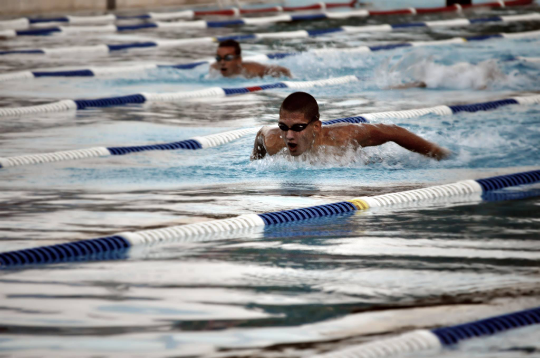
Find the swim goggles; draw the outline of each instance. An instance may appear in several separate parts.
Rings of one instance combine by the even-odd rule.
[[[239,56],[235,55],[226,55],[223,57],[222,57],[218,55],[215,58],[217,62],[220,62],[222,59],[228,62],[231,61],[237,57]]]
[[[304,130],[313,122],[317,121],[319,118],[319,116],[315,116],[310,122],[306,123],[298,124],[294,124],[293,126],[289,127],[283,123],[279,123],[278,126],[280,130],[286,132],[290,130],[296,132],[300,132]]]

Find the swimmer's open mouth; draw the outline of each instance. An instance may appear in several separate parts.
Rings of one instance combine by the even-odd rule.
[[[295,143],[287,143],[288,148],[291,150],[296,148],[297,146],[297,144]]]
[[[219,69],[222,71],[220,72],[227,72],[227,70],[228,69],[224,68]]]

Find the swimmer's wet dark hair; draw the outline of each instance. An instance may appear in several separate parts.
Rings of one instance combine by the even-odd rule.
[[[220,42],[220,43],[218,47],[233,47],[235,50],[235,55],[239,56],[240,54],[241,56],[241,49],[240,45],[237,41],[230,39]]]
[[[305,119],[309,119],[311,121],[319,120],[319,107],[314,97],[307,93],[303,92],[296,92],[289,95],[283,102],[280,108],[280,113],[283,111],[301,113],[303,113]]]

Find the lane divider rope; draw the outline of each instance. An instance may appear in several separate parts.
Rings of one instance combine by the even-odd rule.
[[[384,358],[396,356],[401,356],[417,352],[430,350],[437,352],[444,348],[451,348],[462,341],[474,338],[488,336],[507,331],[540,323],[540,307],[506,314],[453,326],[439,328],[431,330],[421,329],[410,332],[394,337],[382,339],[315,356],[319,358]]]
[[[144,93],[134,94],[116,97],[111,97],[92,99],[86,99],[64,100],[52,103],[25,107],[0,108],[0,117],[10,117],[31,114],[81,110],[88,108],[94,108],[116,106],[130,104],[136,104],[162,102],[177,102],[184,99],[211,97],[223,97],[273,89],[280,88],[303,89],[324,86],[332,86],[355,82],[359,80],[356,76],[350,75],[322,80],[306,81],[285,81],[271,84],[267,84],[256,86],[236,88],[227,88],[213,87],[200,90],[169,93]]]
[[[342,32],[348,33],[371,32],[389,32],[397,30],[405,30],[422,27],[427,28],[467,26],[482,23],[502,22],[539,21],[539,12],[520,15],[498,16],[471,19],[461,18],[445,20],[395,24],[386,24],[362,26],[345,26],[334,28],[265,33],[242,34],[217,37],[192,38],[192,42],[186,42],[186,44],[203,43],[214,40],[220,42],[229,39],[234,39],[239,41],[250,40],[259,40],[271,38],[301,38],[312,37]],[[105,33],[122,32],[153,28],[185,28],[189,27],[200,28],[209,27],[208,22],[156,22],[138,25],[122,26],[115,25],[95,26],[63,26],[26,30],[8,30],[0,31],[0,37],[35,36],[58,34],[63,35],[100,32]],[[266,18],[249,19],[248,23],[256,24],[256,20],[260,23],[282,22],[293,21],[293,16],[286,15]]]
[[[191,150],[204,149],[225,144],[248,134],[253,134],[257,132],[257,128],[250,128],[225,132],[212,135],[196,137],[186,140],[176,142],[136,146],[99,147],[39,154],[24,155],[11,157],[0,158],[0,168],[55,162],[101,157],[123,155],[145,151],[164,150],[175,150],[182,149]]]
[[[194,91],[154,94],[147,93],[135,94],[117,97],[111,97],[92,99],[63,100],[47,104],[24,107],[8,107],[0,108],[0,117],[12,117],[25,115],[62,112],[81,110],[88,108],[97,108],[133,104],[168,102],[177,102],[184,99],[211,97],[222,97],[281,88],[302,89],[325,86],[339,85],[359,81],[356,76],[351,75],[326,80],[306,81],[287,81],[257,86],[234,88],[225,88],[215,87]],[[403,111],[394,111],[366,114],[366,119],[387,118],[409,118],[430,113],[445,114],[450,111],[454,113],[465,111],[474,112],[478,106],[481,110],[486,110],[509,104],[525,104],[538,103],[539,96],[529,96],[517,97],[501,100],[460,106],[441,106]]]
[[[323,10],[342,7],[355,7],[356,1],[345,3],[318,3],[306,6],[296,7],[289,7],[277,6],[260,9],[243,9],[235,8],[222,10],[208,11],[200,11],[186,10],[174,12],[157,13],[153,12],[141,15],[133,16],[118,16],[113,14],[109,14],[97,16],[64,16],[53,18],[23,18],[0,21],[0,29],[13,29],[18,30],[28,28],[33,25],[38,25],[46,23],[69,24],[86,24],[107,23],[119,20],[135,19],[144,20],[157,20],[190,19],[209,15],[234,16],[241,14],[250,14],[272,12],[280,13],[313,10]],[[512,1],[482,3],[469,5],[429,8],[413,8],[390,10],[352,10],[349,12],[358,12],[364,14],[361,16],[395,15],[406,14],[428,14],[440,12],[460,12],[464,9],[482,7],[494,7],[521,6],[531,4],[534,0],[510,0]],[[340,15],[346,13],[336,12],[332,13],[328,13],[310,14],[310,19],[331,18],[334,16],[340,17],[346,15]],[[242,21],[252,19],[244,19],[240,20],[231,20],[231,24],[242,24]],[[214,23],[224,23],[218,21]]]
[[[148,64],[144,65],[119,66],[113,67],[96,67],[89,69],[63,70],[61,71],[42,71],[33,70],[0,74],[0,81],[25,80],[38,78],[53,77],[117,77],[123,74],[133,74],[139,72],[143,72],[158,69],[190,70],[202,65],[207,65],[215,62],[214,58],[209,59],[204,59],[190,63],[167,65]],[[247,61],[266,61],[270,59],[279,59],[291,56],[293,54],[275,53],[243,57]],[[519,61],[529,63],[539,63],[539,58],[531,57],[517,56],[504,61]],[[443,40],[442,44],[448,44],[449,40]],[[345,49],[337,49],[338,53]],[[298,54],[305,54],[311,51]],[[433,43],[430,45],[438,45]]]
[[[495,16],[487,18],[467,19],[463,18],[446,20],[396,24],[386,24],[367,26],[343,26],[338,28],[294,31],[287,32],[259,33],[227,36],[214,38],[210,38],[220,42],[227,39],[246,40],[259,40],[269,38],[299,38],[325,35],[331,33],[344,32],[348,33],[369,32],[387,32],[421,27],[432,28],[449,26],[456,27],[482,23],[501,22],[539,21],[539,13],[532,14],[501,16]],[[56,27],[27,30],[8,30],[0,31],[0,36],[5,37],[59,34],[76,34],[92,32],[121,32],[152,28],[202,28],[226,26],[231,22],[212,23],[201,21],[191,22],[162,22],[148,23],[139,25],[121,26],[110,25],[98,27],[64,27],[60,26]],[[276,22],[285,22],[311,19],[307,17],[297,17],[286,15],[272,17],[251,19],[245,19],[247,24],[264,24]],[[357,12],[349,12],[348,16],[356,16]],[[201,38],[200,41],[208,41],[209,38]]]
[[[221,145],[237,139],[245,135],[256,133],[259,128],[249,128],[189,139],[177,142],[137,146],[115,147],[102,147],[38,154],[32,154],[0,158],[0,168],[73,160],[118,155],[154,150],[170,150],[187,149],[191,150],[204,149]],[[367,123],[371,120],[378,119],[399,118],[403,119],[419,117],[427,114],[450,115],[462,112],[473,112],[493,110],[503,106],[514,105],[526,105],[537,104],[541,101],[538,95],[511,98],[494,101],[461,105],[447,106],[439,106],[426,108],[396,111],[370,113],[357,116],[323,121],[322,125],[330,125],[338,123]]]
[[[0,55],[62,55],[87,53],[92,54],[107,54],[113,52],[134,49],[147,49],[189,46],[233,39],[240,41],[249,40],[258,40],[272,38],[302,38],[319,36],[341,32],[350,33],[384,31],[416,27],[427,27],[431,28],[443,26],[466,26],[473,23],[490,22],[539,21],[539,14],[528,14],[522,15],[504,16],[471,20],[461,19],[434,21],[416,23],[391,25],[387,24],[367,26],[345,26],[338,28],[310,30],[301,30],[285,32],[233,35],[218,37],[203,37],[171,40],[171,39],[119,44],[102,44],[86,46],[59,47],[55,48],[23,49],[0,51]],[[511,37],[516,34],[499,33],[499,34],[480,35],[451,39],[459,42],[484,40],[492,38]],[[391,44],[391,46],[415,46],[415,44],[424,42],[407,42],[398,44]],[[371,51],[374,46],[363,46]],[[174,26],[170,24],[166,26]],[[522,32],[525,34],[530,32]]]
[[[258,214],[248,214],[231,218],[170,227],[132,232],[125,232],[110,236],[0,253],[0,268],[18,267],[31,264],[45,264],[62,262],[100,259],[110,257],[123,257],[129,248],[139,246],[149,246],[166,243],[200,241],[203,237],[212,240],[212,234],[279,224],[294,223],[310,219],[350,213],[371,208],[408,203],[421,203],[428,202],[441,198],[461,197],[467,195],[475,195],[482,200],[482,193],[514,186],[538,183],[540,178],[540,170],[530,171],[492,177],[479,180],[465,180],[450,184],[438,185],[425,188],[381,195],[355,198],[351,200],[296,209]],[[453,340],[453,333],[441,331],[441,336],[449,341]]]

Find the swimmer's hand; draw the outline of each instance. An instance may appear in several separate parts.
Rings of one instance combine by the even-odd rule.
[[[267,66],[264,72],[262,77],[266,75],[269,75],[273,77],[280,77],[284,76],[289,78],[293,78],[292,77],[290,70],[284,67],[279,66],[275,65],[270,65],[272,66]]]
[[[429,153],[428,156],[433,158],[439,161],[445,159],[449,159],[452,155],[453,153],[449,150],[445,148],[440,147],[436,147],[433,152]]]

